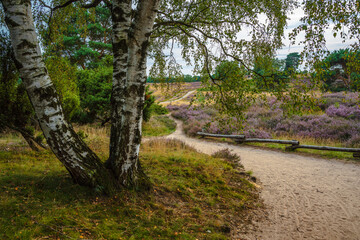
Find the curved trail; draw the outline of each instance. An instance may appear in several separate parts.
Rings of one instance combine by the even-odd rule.
[[[179,101],[184,99],[189,96],[193,93],[197,91],[195,90],[193,90],[186,93],[186,94],[179,98],[172,100],[160,102],[162,104],[166,104],[170,103],[171,104],[173,102]]]
[[[327,160],[287,153],[269,151],[242,146],[236,146],[224,143],[211,142],[187,137],[182,131],[182,122],[175,120],[178,126],[175,132],[167,137],[181,140],[203,153],[211,154],[223,148],[228,148],[240,156],[245,169],[253,171],[254,175],[261,181],[262,188],[261,195],[268,210],[268,218],[256,224],[263,232],[250,232],[245,235],[234,235],[233,239],[322,239],[326,240],[337,239],[360,239],[360,164],[346,163],[334,160]]]

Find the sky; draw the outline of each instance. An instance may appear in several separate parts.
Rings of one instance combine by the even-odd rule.
[[[297,45],[290,45],[290,42],[287,36],[291,33],[293,29],[300,25],[300,20],[304,15],[304,13],[302,9],[297,9],[289,16],[288,25],[285,31],[285,34],[284,47],[277,51],[277,57],[280,59],[285,59],[288,54],[294,52],[298,52],[300,53],[303,49],[303,45],[295,44]],[[339,36],[335,38],[333,36],[333,31],[329,30],[325,32],[326,44],[326,46],[329,51],[332,51],[337,50],[343,48],[343,49],[349,47],[351,43],[353,43],[356,41],[349,40],[344,43],[343,42],[343,41]],[[300,34],[297,39],[298,39],[297,43],[298,42],[303,39],[304,35]]]
[[[285,39],[283,40],[284,46],[277,51],[277,58],[281,59],[285,59],[287,55],[291,53],[296,52],[300,53],[304,49],[303,45],[299,45],[299,42],[303,39],[304,35],[300,34],[297,38],[297,42],[295,45],[291,45],[288,37],[289,33],[291,33],[293,29],[300,25],[300,20],[304,15],[303,10],[299,8],[294,10],[292,14],[289,15],[288,25],[285,31]],[[337,50],[342,48],[346,48],[355,41],[348,41],[344,44],[340,38],[341,37],[334,38],[331,30],[327,30],[325,34],[326,42],[326,46],[329,51]],[[188,66],[185,62],[181,57],[181,48],[174,48],[173,50],[175,58],[180,65],[182,65],[183,70],[183,74],[188,74],[192,75],[193,66]],[[246,31],[239,34],[239,38],[249,38],[246,36]],[[148,64],[148,70],[152,66],[153,61],[149,59]]]

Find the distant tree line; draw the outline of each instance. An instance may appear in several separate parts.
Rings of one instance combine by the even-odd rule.
[[[147,79],[147,82],[150,83],[167,83],[184,82],[200,82],[201,80],[201,76],[194,76],[187,74],[184,75],[175,77],[167,77],[163,78],[157,77],[150,77],[150,75]]]

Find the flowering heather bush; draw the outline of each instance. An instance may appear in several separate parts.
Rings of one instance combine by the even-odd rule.
[[[180,105],[168,105],[167,108],[170,112],[173,112],[178,110],[184,106],[185,105],[178,106]]]
[[[261,138],[268,139],[272,138],[272,135],[264,130],[258,129],[247,129],[249,130],[244,130],[244,133],[245,137],[250,138]]]
[[[360,103],[360,93],[356,92],[352,93],[336,92],[338,93],[328,93],[323,95],[322,98],[323,102],[319,104],[319,106],[323,111],[332,105],[336,104],[340,104],[347,106],[354,106]]]
[[[201,132],[204,125],[204,122],[193,119],[190,121],[186,121],[183,127],[185,133],[190,136],[196,136],[197,131],[198,132]]]
[[[355,119],[360,120],[360,107],[358,106],[350,107],[342,104],[338,106],[334,105],[332,105],[325,110],[326,114],[331,117],[341,117],[349,119]]]
[[[234,130],[234,126],[216,122],[217,111],[210,108],[202,108],[202,109],[185,106],[167,106],[174,117],[184,120],[184,130],[188,135],[195,136],[196,132],[204,130],[205,132],[219,134],[245,134],[246,137],[253,138],[271,138],[272,134],[279,135],[291,135],[303,137],[310,137],[316,139],[329,139],[342,142],[348,147],[360,147],[360,120],[359,93],[333,93],[325,95],[325,100],[322,106],[325,114],[317,115],[309,115],[286,117],[280,107],[282,105],[275,98],[269,97],[266,104],[260,99],[254,106],[250,107],[246,115],[247,121],[244,127],[244,131]]]
[[[346,145],[347,147],[360,148],[360,133],[353,135],[346,143]]]
[[[173,117],[181,119],[186,120],[190,118],[195,118],[199,120],[203,120],[201,119],[207,120],[213,117],[217,114],[217,111],[213,109],[209,108],[202,108],[185,105],[179,105],[181,106],[175,105],[168,105],[167,107],[170,112],[171,110]]]
[[[331,139],[346,142],[360,131],[360,125],[356,123],[356,121],[337,118],[332,118],[324,114],[319,116],[315,115],[300,116],[296,116],[290,119],[284,119],[282,122],[278,123],[274,130],[278,134],[291,134],[300,136],[324,139]]]

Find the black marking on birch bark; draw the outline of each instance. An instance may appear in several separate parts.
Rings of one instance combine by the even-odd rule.
[[[124,22],[128,19],[125,17],[129,15],[126,15],[125,11],[119,6],[114,6],[113,9],[113,15],[112,17],[114,22]]]
[[[22,12],[18,11],[14,12],[13,11],[12,15],[17,16],[26,16],[26,14]]]
[[[22,39],[21,43],[20,43],[15,47],[19,50],[22,50],[26,48],[36,48],[36,44],[33,43],[25,39]]]
[[[40,101],[42,101],[46,100],[52,103],[52,104],[56,104],[54,103],[59,101],[55,101],[55,102],[53,101],[59,97],[57,95],[55,89],[53,85],[51,85],[46,87],[40,88],[38,88],[34,89],[34,94],[39,97]],[[43,76],[44,76],[44,74],[40,75]]]
[[[116,73],[113,77],[117,79],[121,79],[126,77],[126,72],[118,72],[120,73]]]
[[[35,55],[37,56],[33,56],[32,59],[35,60],[43,58],[39,55]]]
[[[20,61],[17,60],[15,56],[13,58],[16,68],[19,70],[23,68],[23,66]]]
[[[32,52],[25,52],[21,54],[23,55],[21,56],[26,56],[31,55],[34,53]]]
[[[145,93],[145,86],[146,88],[145,84],[146,83],[142,84],[138,87],[138,93],[137,91],[138,96],[140,96],[142,100],[144,98],[142,97]]]
[[[38,74],[33,76],[33,78],[41,78],[46,76],[46,73],[40,73]]]
[[[28,7],[30,4],[31,6],[31,0],[21,0],[19,4],[20,5],[24,4],[24,5]]]
[[[6,24],[10,25],[12,27],[17,27],[21,25],[19,24],[18,23],[14,21],[10,18],[6,16],[5,19]]]

